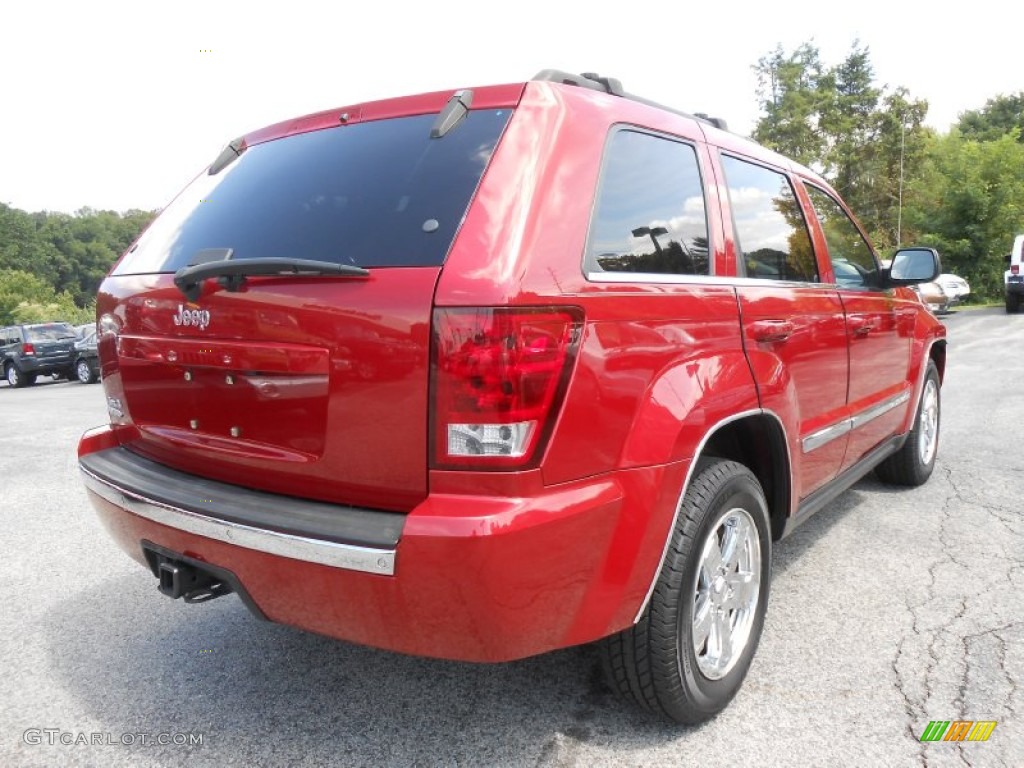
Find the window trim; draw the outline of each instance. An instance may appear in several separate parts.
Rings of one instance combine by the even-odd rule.
[[[581,272],[587,281],[593,283],[628,283],[685,284],[715,276],[715,249],[709,211],[709,203],[705,169],[702,164],[699,140],[685,137],[631,123],[619,122],[610,126],[602,150],[601,163],[588,219],[588,226],[581,259]],[[618,133],[625,131],[644,134],[687,146],[693,151],[701,187],[708,244],[708,274],[625,272],[602,270],[592,271],[586,267],[595,226],[599,200],[606,177],[611,142]]]
[[[734,151],[718,148],[719,162],[723,176],[721,185],[724,189],[729,202],[729,217],[735,252],[735,264],[737,277],[754,280],[762,280],[774,284],[779,284],[816,286],[831,285],[822,281],[821,268],[811,226],[807,219],[803,204],[798,193],[798,188],[794,181],[797,176],[787,169]],[[721,160],[726,157],[741,162],[745,162],[782,175],[789,185],[799,208],[812,252],[815,258],[816,279],[812,281],[774,280],[767,278],[751,277],[747,275],[746,258],[741,246],[739,233],[736,224],[730,188],[725,165]]]

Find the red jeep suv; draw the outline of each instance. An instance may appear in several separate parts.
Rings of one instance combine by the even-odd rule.
[[[349,106],[272,125],[237,139],[171,203],[114,267],[98,292],[99,352],[110,423],[82,436],[80,468],[99,517],[120,546],[157,576],[161,593],[198,603],[233,591],[260,617],[357,643],[423,656],[495,663],[600,640],[608,681],[619,694],[679,722],[698,722],[719,712],[737,692],[758,644],[768,600],[772,544],[872,469],[884,480],[914,486],[928,479],[936,458],[946,333],[907,286],[939,275],[938,254],[927,248],[904,249],[886,269],[836,191],[811,171],[726,130],[721,120],[684,114],[627,94],[614,79],[544,70],[531,82],[429,94]]]

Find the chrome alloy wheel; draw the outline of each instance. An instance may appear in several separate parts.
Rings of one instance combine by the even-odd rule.
[[[79,381],[85,384],[91,383],[93,379],[93,375],[90,367],[87,361],[83,359],[79,361],[76,366],[76,374]]]
[[[930,465],[936,453],[938,439],[939,411],[938,385],[933,378],[927,378],[922,398],[919,417],[920,421],[919,425],[918,446],[920,461],[923,465]]]
[[[749,512],[741,508],[731,508],[718,518],[710,530],[701,552],[693,589],[692,632],[693,650],[701,673],[708,679],[717,680],[728,674],[742,656],[748,643],[760,593],[761,551],[758,530]]]
[[[939,443],[939,386],[933,378],[925,379],[925,392],[921,396],[921,423],[918,435],[918,450],[922,464],[931,464]]]

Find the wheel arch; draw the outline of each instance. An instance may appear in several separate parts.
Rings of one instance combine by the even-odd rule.
[[[699,455],[693,461],[710,456],[732,460],[744,465],[754,473],[762,487],[769,509],[772,538],[777,541],[781,536],[792,507],[792,471],[788,445],[783,425],[779,417],[770,411],[763,410],[757,414],[752,414],[719,426],[710,436]]]
[[[770,410],[758,408],[736,414],[721,420],[705,433],[692,458],[679,494],[670,526],[666,532],[663,551],[651,576],[649,588],[634,618],[634,623],[640,619],[647,607],[666,557],[679,516],[681,505],[700,459],[704,457],[713,457],[737,461],[750,469],[761,483],[768,504],[772,539],[779,540],[792,509],[792,489],[791,458],[784,426],[779,416]]]
[[[929,350],[928,356],[935,364],[939,374],[940,384],[944,382],[944,376],[946,364],[946,353],[947,341],[944,339],[937,339],[931,346]]]
[[[946,350],[947,342],[943,335],[925,341],[919,352],[915,352],[914,360],[917,367],[912,369],[909,379],[913,384],[911,395],[903,423],[900,430],[900,434],[907,434],[911,430],[923,390],[929,362],[934,363],[938,371],[940,387],[944,382],[944,376],[946,364]]]

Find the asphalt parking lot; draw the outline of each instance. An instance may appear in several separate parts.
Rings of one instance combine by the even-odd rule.
[[[794,766],[1019,766],[1024,764],[1024,520],[1019,501],[1024,479],[1024,318],[991,309],[957,312],[946,320],[950,335],[938,468],[927,486],[899,491],[865,479],[778,545],[764,637],[744,688],[722,716],[698,728],[680,728],[650,718],[616,701],[603,687],[590,649],[574,649],[516,663],[484,666],[423,660],[358,647],[254,620],[235,597],[192,606],[160,596],[150,575],[115,548],[95,518],[76,474],[75,444],[82,430],[106,421],[101,387],[61,381],[16,391],[0,384],[0,482],[4,503],[0,579],[7,607],[0,616],[0,765],[190,766],[315,765]],[[996,720],[989,741],[920,743],[918,738],[930,720]]]

